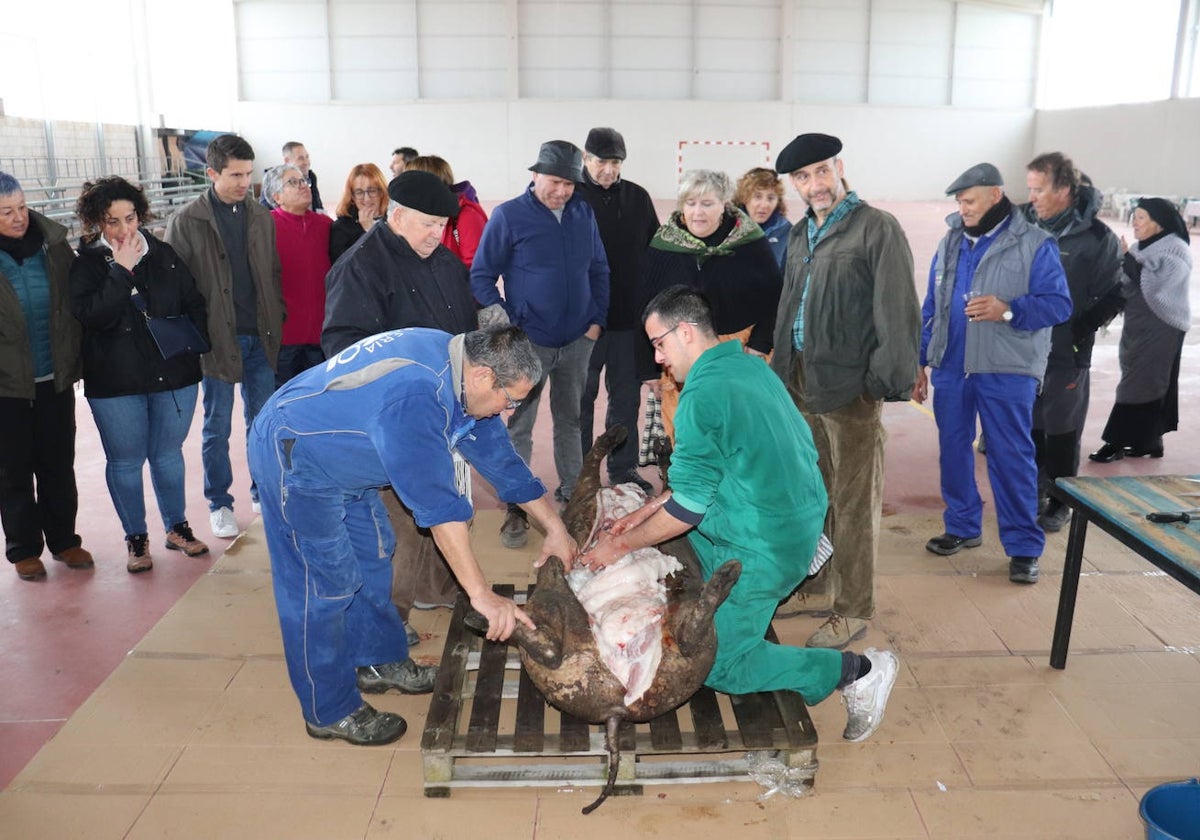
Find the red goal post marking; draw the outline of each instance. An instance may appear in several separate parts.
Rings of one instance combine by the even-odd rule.
[[[757,146],[763,148],[763,165],[767,168],[773,168],[773,163],[770,152],[771,145],[769,141],[739,140],[679,140],[677,146],[677,177],[681,177],[684,171],[684,152],[686,146],[731,146],[746,147]]]

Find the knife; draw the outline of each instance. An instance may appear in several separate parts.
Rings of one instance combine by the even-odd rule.
[[[1186,524],[1192,522],[1192,515],[1200,513],[1200,508],[1195,508],[1184,511],[1174,512],[1167,512],[1159,511],[1146,514],[1146,519],[1155,523],[1169,523],[1180,522]]]

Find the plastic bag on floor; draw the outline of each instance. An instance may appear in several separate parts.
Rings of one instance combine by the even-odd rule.
[[[789,798],[799,798],[807,794],[810,789],[805,783],[811,774],[810,769],[798,767],[788,767],[778,756],[777,752],[767,751],[746,753],[747,771],[750,778],[766,790],[756,798],[760,802],[779,794]]]

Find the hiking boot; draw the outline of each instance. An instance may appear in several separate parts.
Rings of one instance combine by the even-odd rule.
[[[128,559],[127,560],[127,571],[132,574],[140,573],[152,569],[153,565],[148,546],[148,534],[134,534],[126,537]]]
[[[1071,509],[1053,498],[1048,504],[1046,508],[1037,518],[1037,524],[1045,533],[1056,533],[1060,531],[1071,517]]]
[[[863,654],[871,663],[871,670],[864,676],[852,682],[843,689],[842,699],[847,709],[848,721],[842,737],[847,741],[860,742],[871,736],[879,727],[883,719],[887,701],[898,676],[898,658],[890,651],[880,651],[869,647]]]
[[[501,542],[504,547],[512,549],[522,548],[527,544],[529,523],[527,514],[516,505],[509,505],[505,520],[500,531]]]
[[[405,694],[422,694],[431,692],[437,675],[437,666],[418,666],[412,659],[401,661],[361,667],[357,668],[357,686],[362,693],[384,693],[390,690],[395,690]]]
[[[841,616],[835,613],[828,618],[806,642],[807,647],[814,648],[843,649],[852,641],[862,637],[868,629],[868,624],[866,620],[859,618]]]
[[[1034,584],[1038,582],[1039,576],[1039,564],[1037,558],[1029,557],[1012,557],[1010,561],[1010,581],[1015,583]]]
[[[330,725],[322,727],[306,722],[306,729],[309,736],[319,739],[340,739],[355,745],[382,745],[391,743],[397,740],[406,732],[407,726],[405,719],[397,714],[381,712],[364,702],[357,710]]]
[[[182,551],[187,557],[194,557],[209,553],[209,549],[207,545],[196,538],[187,521],[186,520],[172,526],[171,530],[166,533],[165,547],[171,550]]]
[[[32,581],[46,578],[46,570],[41,560],[37,557],[33,557],[18,561],[13,564],[20,580]]]
[[[64,563],[69,569],[89,569],[94,567],[94,560],[92,554],[81,547],[73,547],[52,555],[55,560]]]
[[[958,553],[961,549],[979,547],[982,543],[982,537],[960,537],[946,532],[938,536],[930,539],[926,545],[927,551],[943,556],[948,556]]]
[[[779,603],[774,617],[778,619],[784,619],[802,615],[824,618],[832,615],[834,600],[832,593],[813,593],[793,592],[792,596]]]
[[[213,535],[219,538],[230,539],[237,537],[241,532],[232,510],[226,506],[210,512],[210,524]]]

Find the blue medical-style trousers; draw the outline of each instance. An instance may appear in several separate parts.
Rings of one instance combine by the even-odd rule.
[[[975,480],[974,441],[977,415],[987,442],[987,468],[995,502],[1001,542],[1008,557],[1040,557],[1046,538],[1036,522],[1038,493],[1034,445],[1031,436],[1032,410],[1038,383],[1033,377],[1013,374],[963,374],[934,368],[931,374],[934,413],[939,434],[941,489],[946,508],[943,522],[948,533],[969,539],[982,534],[982,502]]]
[[[254,427],[248,446],[251,475],[257,483],[272,570],[274,589],[289,676],[306,720],[317,726],[328,726],[357,709],[363,702],[356,685],[356,667],[404,660],[409,656],[403,623],[391,600],[392,569],[390,560],[396,541],[377,489],[347,493],[320,484],[320,473],[298,458],[293,464],[288,430],[263,421]]]

